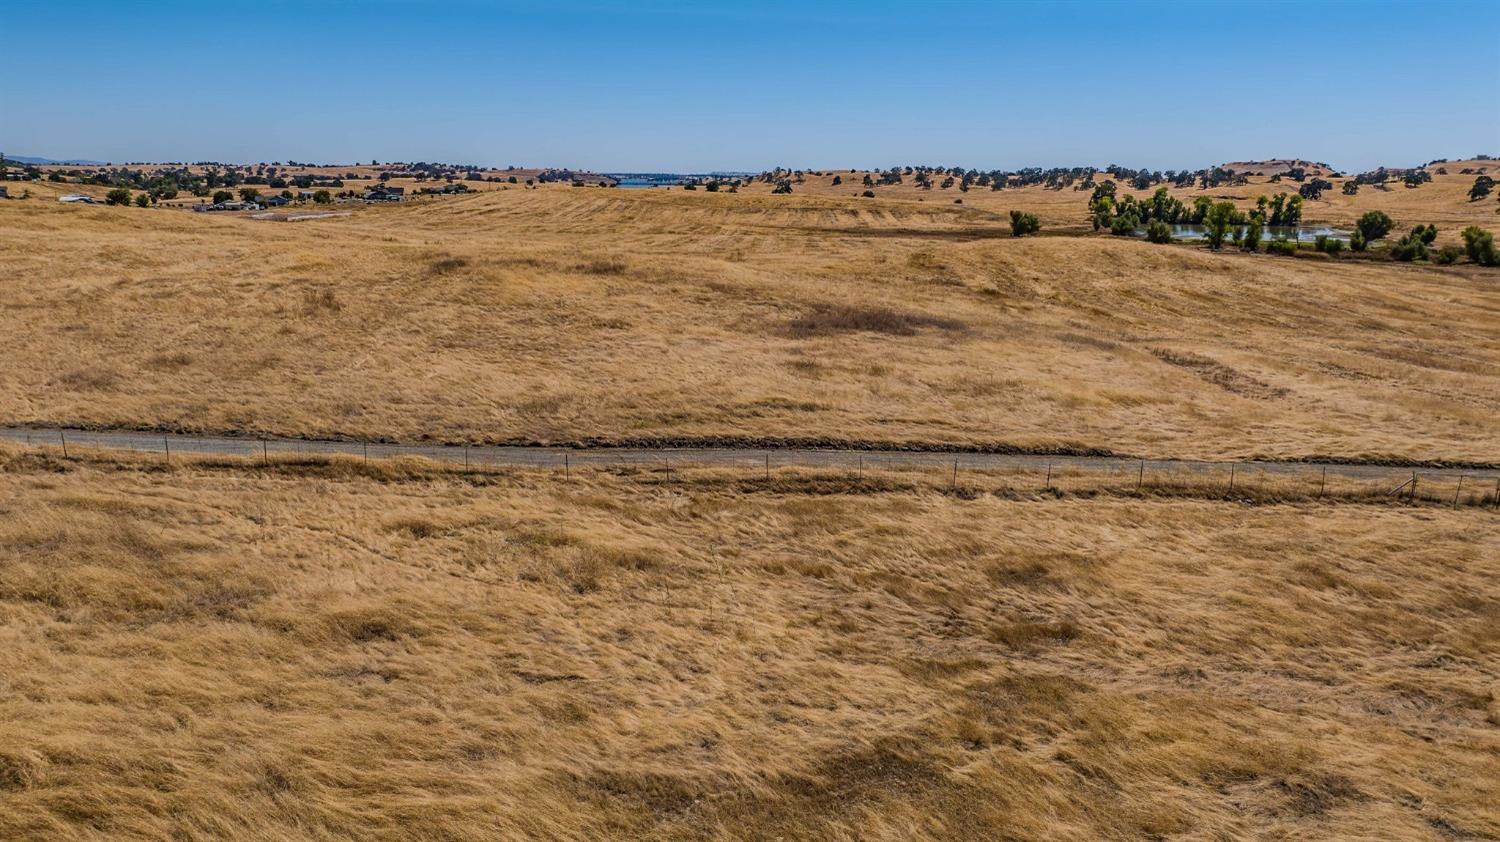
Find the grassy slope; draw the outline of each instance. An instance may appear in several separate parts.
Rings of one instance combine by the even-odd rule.
[[[842,481],[786,478],[761,489],[711,474],[665,486],[647,476],[461,476],[390,468],[223,469],[67,462],[0,451],[0,838],[216,839],[768,838],[1332,838],[1432,839],[1500,834],[1500,801],[1496,519],[1482,510],[1337,504],[1248,506],[1201,500],[956,497],[897,478],[854,489]]]
[[[1447,175],[1434,175],[1431,183],[1409,190],[1396,181],[1384,190],[1365,185],[1355,196],[1344,196],[1341,191],[1346,178],[1329,177],[1334,187],[1318,199],[1305,203],[1304,222],[1349,227],[1360,215],[1369,210],[1383,210],[1393,217],[1402,233],[1417,224],[1435,223],[1440,229],[1438,243],[1461,242],[1458,233],[1465,225],[1475,224],[1492,229],[1500,227],[1500,194],[1494,193],[1482,201],[1470,202],[1467,196],[1476,174],[1462,175],[1461,169],[1484,170],[1493,177],[1500,177],[1500,161],[1457,161],[1428,168],[1434,174],[1440,167],[1448,170]],[[1088,219],[1086,204],[1091,192],[1069,189],[1054,191],[1038,187],[998,191],[976,188],[964,193],[957,188],[920,190],[909,177],[903,184],[874,188],[878,198],[948,205],[961,198],[964,206],[1007,214],[1012,208],[1037,212],[1046,226],[1086,226]],[[1206,190],[1169,188],[1169,193],[1189,205],[1200,195],[1233,202],[1244,208],[1254,208],[1256,197],[1280,192],[1295,193],[1300,185],[1290,180],[1272,184],[1267,177],[1253,176],[1246,185],[1217,187]],[[870,202],[856,197],[866,188],[862,185],[863,170],[852,174],[845,169],[808,177],[794,188],[794,194],[839,197],[854,202]],[[1147,198],[1158,188],[1135,190],[1119,185],[1120,194]],[[744,190],[757,195],[769,194],[772,185],[757,182]],[[1100,172],[1095,179],[1101,182],[1111,176]],[[841,177],[843,184],[832,186],[834,175]]]
[[[286,225],[179,212],[0,203],[0,254],[9,286],[0,308],[0,421],[257,430],[288,434],[487,440],[749,435],[1111,448],[1149,455],[1223,456],[1336,454],[1492,460],[1500,443],[1492,421],[1500,402],[1500,284],[1494,271],[1221,254],[1107,238],[995,238],[1004,227],[998,211],[906,201],[552,188],[362,209],[351,217]]]

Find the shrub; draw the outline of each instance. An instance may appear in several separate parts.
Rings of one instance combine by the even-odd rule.
[[[1357,252],[1361,252],[1365,251],[1368,244],[1360,231],[1357,229],[1351,233],[1350,242],[1351,251]]]
[[[134,203],[141,208],[145,208],[149,206],[150,202],[150,198],[148,194],[144,193],[140,193],[135,196]]]
[[[1469,226],[1462,231],[1466,252],[1470,260],[1478,264],[1491,267],[1500,265],[1500,256],[1495,247],[1492,233],[1476,226]]]
[[[1334,239],[1329,239],[1324,249],[1327,254],[1331,256],[1336,256],[1343,252],[1345,245],[1342,240]]]
[[[249,202],[256,200],[260,195],[258,189],[246,187],[247,188],[240,188],[238,191],[242,201]]]
[[[106,195],[106,203],[109,205],[127,205],[131,200],[131,192],[126,188],[121,187],[110,190]]]
[[[1476,179],[1469,192],[1470,201],[1477,201],[1482,199],[1489,195],[1493,188],[1495,182],[1493,178],[1487,175],[1479,175]]]
[[[1419,225],[1414,228],[1412,232],[1412,236],[1420,239],[1423,244],[1430,245],[1434,242],[1437,236],[1437,230],[1433,224],[1429,224],[1424,227]]]
[[[1039,218],[1034,214],[1016,210],[1010,212],[1011,225],[1013,236],[1018,237],[1038,232],[1040,228]]]
[[[1172,243],[1171,227],[1166,223],[1160,220],[1153,219],[1147,224],[1146,231],[1146,237],[1148,241],[1152,243],[1163,244]]]
[[[1320,234],[1315,237],[1314,247],[1315,251],[1322,253],[1328,252],[1328,245],[1332,240],[1328,235]]]
[[[1361,233],[1366,244],[1386,236],[1394,226],[1393,220],[1382,211],[1372,210],[1362,215],[1356,223],[1357,230]]]
[[[841,176],[835,175],[832,180],[831,186],[838,186],[842,184],[842,180]]]
[[[1458,258],[1464,256],[1464,249],[1456,245],[1451,243],[1444,246],[1437,251],[1433,258],[1438,264],[1448,265],[1456,262]]]
[[[313,196],[313,201],[318,204],[331,204],[332,200],[332,197],[328,190],[317,190]]]
[[[1422,239],[1421,226],[1418,226],[1416,231],[1397,240],[1390,248],[1391,257],[1399,261],[1408,262],[1427,259],[1428,255],[1426,244]]]
[[[228,191],[221,190],[214,192],[212,199],[213,203],[218,204],[230,201],[233,199],[233,194]]]
[[[1295,240],[1285,239],[1278,239],[1270,241],[1266,245],[1266,252],[1270,254],[1284,256],[1296,256],[1299,250],[1299,245]]]
[[[1110,224],[1110,229],[1111,233],[1117,236],[1125,236],[1132,235],[1139,226],[1139,220],[1136,215],[1132,212],[1115,217]]]
[[[867,198],[874,198],[875,194],[873,190],[865,189],[861,194],[862,197]]]

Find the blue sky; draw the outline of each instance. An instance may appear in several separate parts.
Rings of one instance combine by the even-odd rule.
[[[570,166],[606,171],[865,167],[928,162],[990,168],[1111,163],[1167,169],[1249,158],[1300,156],[1352,170],[1500,152],[1500,65],[1493,40],[1500,2],[1215,3],[719,2],[518,3],[459,0],[424,2],[83,2],[10,0],[0,8],[0,150],[14,154],[113,160],[435,160],[493,165]]]

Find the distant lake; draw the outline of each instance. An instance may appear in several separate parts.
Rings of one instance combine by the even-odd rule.
[[[1349,242],[1350,232],[1325,226],[1263,226],[1263,240],[1285,239],[1300,242],[1315,242],[1318,236],[1325,236],[1332,240]],[[1196,240],[1206,238],[1206,229],[1204,225],[1186,224],[1171,224],[1173,239]],[[1230,233],[1237,229],[1243,231],[1247,226],[1231,226]],[[1144,233],[1143,229],[1137,233]]]
[[[616,186],[622,188],[645,188],[677,185],[682,183],[681,181],[671,180],[637,179],[622,179],[616,182]]]

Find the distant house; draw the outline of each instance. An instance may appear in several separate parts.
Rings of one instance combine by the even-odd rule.
[[[400,201],[404,198],[405,187],[392,187],[384,185],[378,185],[367,191],[363,196],[364,200],[372,202],[385,201]]]
[[[290,201],[281,195],[269,195],[258,197],[256,201],[263,207],[278,207],[287,205]]]
[[[9,198],[8,188],[0,185],[0,198]]]
[[[314,201],[315,199],[316,191],[308,190],[301,190],[298,194],[298,199],[301,201]]]
[[[59,197],[58,201],[64,203],[95,203],[94,197],[84,194],[69,194]]]

